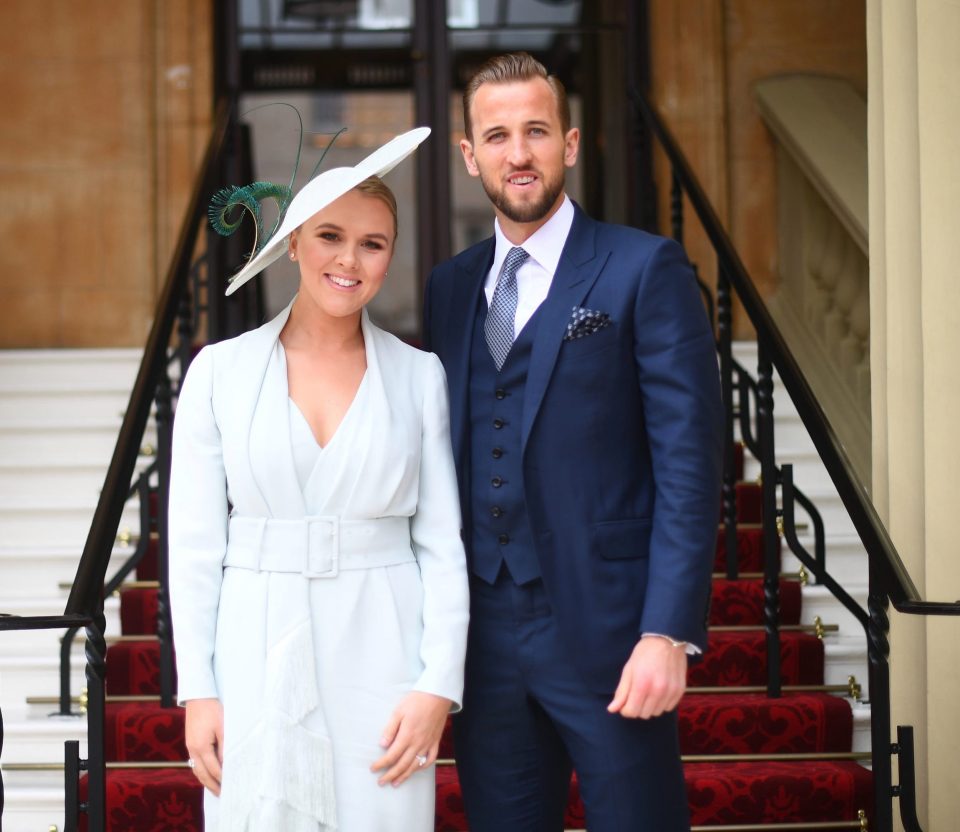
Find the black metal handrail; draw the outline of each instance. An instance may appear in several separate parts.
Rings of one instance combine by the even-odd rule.
[[[128,500],[136,495],[139,499],[139,515],[141,534],[134,551],[103,587],[103,598],[109,597],[133,571],[143,559],[149,548],[150,535],[143,532],[151,527],[150,494],[150,478],[156,473],[157,465],[155,461],[142,471],[128,493]],[[75,638],[80,628],[75,626],[67,630],[61,641],[60,656],[60,687],[58,715],[63,716],[79,715],[72,710],[71,672],[70,659]]]
[[[751,322],[770,354],[770,358],[786,388],[813,442],[870,557],[883,571],[886,591],[896,609],[906,612],[960,615],[960,602],[929,602],[922,599],[875,508],[790,349],[745,268],[738,254],[680,148],[660,117],[643,94],[633,90],[632,97],[645,122],[661,144],[673,168],[673,174],[680,183],[716,253],[722,270],[733,286]]]
[[[764,578],[764,617],[767,640],[768,695],[780,694],[779,657],[779,543],[775,521],[781,520],[791,550],[850,611],[866,630],[872,716],[871,735],[874,782],[873,826],[885,832],[892,829],[892,798],[900,797],[900,814],[908,828],[919,831],[913,804],[913,770],[912,735],[901,734],[901,743],[890,743],[889,622],[886,609],[891,601],[900,613],[960,615],[960,602],[933,602],[922,599],[843,448],[682,151],[647,97],[635,89],[631,94],[642,123],[663,148],[671,167],[671,227],[675,238],[682,239],[684,194],[694,209],[718,259],[717,312],[718,347],[727,418],[723,508],[728,554],[727,575],[737,575],[733,451],[734,423],[739,416],[742,435],[760,461],[762,470]],[[774,454],[772,375],[775,366],[863,544],[869,563],[868,611],[864,611],[826,571],[823,524],[812,503],[793,486],[791,466],[777,467]],[[755,382],[732,358],[732,292],[736,293],[758,336],[758,376]],[[814,521],[816,552],[812,558],[798,542],[793,514],[795,502],[802,504]],[[900,754],[900,786],[892,785],[892,754]],[[756,400],[755,433],[751,425],[750,393]],[[740,392],[739,414],[734,407],[734,388]],[[782,488],[783,510],[777,508],[777,489]]]

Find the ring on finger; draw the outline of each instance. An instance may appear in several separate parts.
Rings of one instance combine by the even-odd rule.
[[[427,755],[419,754],[414,757],[417,761],[418,767],[423,767],[426,763],[428,758]]]

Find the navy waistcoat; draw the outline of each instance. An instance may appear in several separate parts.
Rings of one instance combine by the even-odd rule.
[[[521,421],[523,397],[530,357],[539,317],[538,309],[516,338],[501,370],[497,371],[486,342],[484,328],[487,306],[482,302],[474,323],[471,351],[469,404],[471,461],[472,569],[477,576],[493,584],[504,562],[517,585],[541,577],[525,505],[521,456]]]

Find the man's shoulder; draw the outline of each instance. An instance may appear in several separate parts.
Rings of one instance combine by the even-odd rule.
[[[672,239],[661,235],[630,226],[593,219],[583,215],[587,221],[593,225],[598,240],[607,241],[619,247],[628,244],[644,250],[654,250],[662,246],[677,245]]]
[[[489,258],[493,250],[493,237],[489,237],[476,243],[434,267],[433,272],[435,276],[464,271],[471,272],[483,266],[485,260]]]

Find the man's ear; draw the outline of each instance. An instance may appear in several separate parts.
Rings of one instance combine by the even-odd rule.
[[[580,133],[579,128],[571,128],[566,134],[565,138],[564,161],[564,165],[571,169],[575,164],[578,156]]]
[[[479,176],[479,171],[475,160],[472,143],[466,139],[462,139],[459,144],[467,171],[471,176],[475,177]]]

